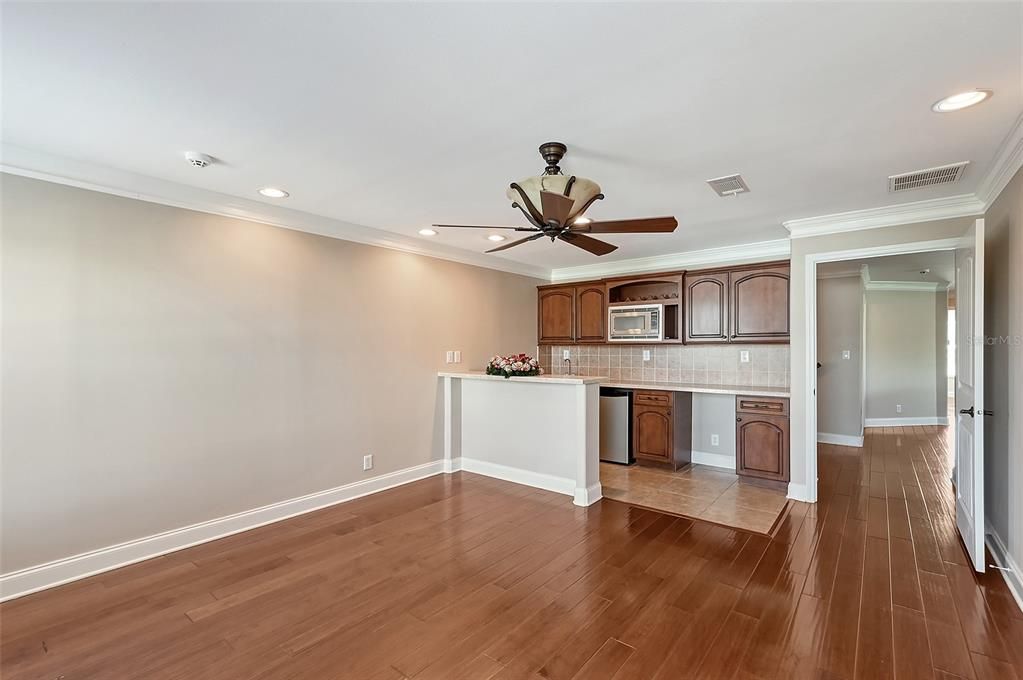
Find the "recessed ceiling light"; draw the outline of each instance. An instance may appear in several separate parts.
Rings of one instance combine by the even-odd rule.
[[[273,187],[265,187],[258,190],[258,193],[266,197],[273,198],[285,198],[290,195],[288,192],[282,189]]]
[[[498,242],[506,240],[505,236],[497,234],[492,234],[487,237],[490,241],[494,242]]]
[[[592,219],[585,217],[578,217],[578,218],[574,220],[574,224],[578,224],[583,225],[591,223]]]
[[[942,99],[936,102],[932,107],[933,112],[943,113],[960,110],[980,103],[991,97],[994,93],[990,90],[978,89],[956,94]]]
[[[419,234],[425,236],[434,236],[438,233],[434,230],[429,228],[425,228],[418,231]]]

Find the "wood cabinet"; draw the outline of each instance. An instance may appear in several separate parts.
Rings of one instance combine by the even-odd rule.
[[[707,274],[696,273],[686,274],[683,279],[684,293],[684,340],[687,344],[728,342],[729,301],[729,284],[727,271]]]
[[[691,423],[692,397],[691,393],[643,390],[636,390],[633,394],[633,454],[638,462],[664,466],[676,470],[691,462]]]
[[[540,288],[538,294],[538,343],[543,344],[549,344],[570,343],[574,342],[575,314],[575,286],[561,286],[555,287]]]
[[[757,343],[788,342],[790,329],[789,318],[789,303],[790,271],[787,265],[743,270],[730,273],[730,305],[731,313],[730,324],[731,330],[730,339],[734,342]]]
[[[575,341],[584,343],[593,342],[604,342],[606,338],[606,289],[604,283],[595,283],[577,286],[575,290]]]
[[[789,423],[787,399],[768,397],[737,397],[736,408],[736,472],[742,476],[784,482],[789,481]]]
[[[608,342],[608,309],[613,306],[650,303],[663,305],[663,343],[709,344],[720,343],[787,343],[789,339],[789,265],[786,261],[724,269],[684,272],[678,271],[603,279],[564,285],[538,286],[538,343],[542,345],[557,344],[600,344]]]
[[[787,343],[789,339],[789,304],[790,270],[788,263],[775,263],[708,272],[688,272],[683,279],[685,343],[689,344],[712,343]]]

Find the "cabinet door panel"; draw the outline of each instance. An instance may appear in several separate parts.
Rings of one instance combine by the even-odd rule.
[[[783,481],[788,481],[789,435],[788,418],[779,416],[762,416],[741,415],[737,417],[736,436],[737,466],[737,474]]]
[[[692,275],[687,274],[684,278],[685,297],[684,305],[685,343],[702,343],[727,342],[728,324],[728,273],[717,273],[716,274]]]
[[[633,428],[634,442],[634,453],[637,457],[654,459],[667,462],[671,461],[673,453],[673,440],[671,410],[667,408],[657,407],[635,406],[634,411],[634,424]]]
[[[738,342],[787,342],[789,338],[789,267],[774,267],[761,269],[737,271],[731,274],[731,340]]]
[[[541,289],[538,295],[538,342],[542,344],[559,343],[569,343],[574,342],[575,287],[569,287]]]
[[[606,307],[605,302],[605,289],[603,283],[576,287],[576,321],[575,338],[577,342],[603,342],[605,338]]]

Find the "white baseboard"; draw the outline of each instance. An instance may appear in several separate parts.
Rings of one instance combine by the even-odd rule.
[[[462,470],[519,484],[576,497],[576,485],[574,479],[539,473],[471,458],[462,457],[451,461],[452,472]]]
[[[941,425],[945,426],[949,425],[947,417],[908,417],[904,418],[869,418],[865,419],[865,427],[892,427],[903,426],[926,425]]]
[[[284,501],[122,543],[9,573],[0,575],[0,601],[8,600],[220,538],[361,497],[432,476],[445,471],[445,461],[434,461]]]
[[[602,498],[602,485],[598,482],[587,487],[576,487],[573,501],[575,505],[585,507],[593,504]]]
[[[736,462],[735,455],[699,451],[693,450],[691,453],[691,463],[722,468],[732,470],[736,470]]]
[[[985,542],[995,562],[996,566],[1000,567],[999,572],[1004,579],[1018,606],[1023,610],[1023,571],[1010,554],[1004,542],[996,531],[988,524],[985,537]]]
[[[804,502],[816,502],[809,500],[808,489],[807,485],[790,482],[788,485],[787,498]]]
[[[844,446],[862,448],[863,444],[863,435],[856,436],[818,432],[817,441],[819,443]]]

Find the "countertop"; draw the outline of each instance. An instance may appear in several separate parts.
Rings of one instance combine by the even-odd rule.
[[[759,386],[749,386],[663,382],[628,380],[629,381],[620,380],[600,379],[601,386],[629,389],[644,389],[698,393],[749,396],[791,397],[789,388]]]
[[[488,375],[482,371],[466,371],[464,372],[439,372],[437,376],[465,379],[544,383],[549,384],[588,384],[603,383],[608,378],[600,376],[587,376],[559,374],[546,374],[535,376],[514,376],[507,378],[495,375]]]
[[[591,384],[598,383],[602,386],[626,389],[645,389],[697,393],[752,396],[790,397],[790,390],[786,388],[761,386],[748,386],[627,380],[612,380],[605,376],[588,376],[561,374],[548,374],[507,378],[488,375],[481,371],[466,371],[464,372],[439,372],[438,376],[464,379],[546,383],[547,384]]]

